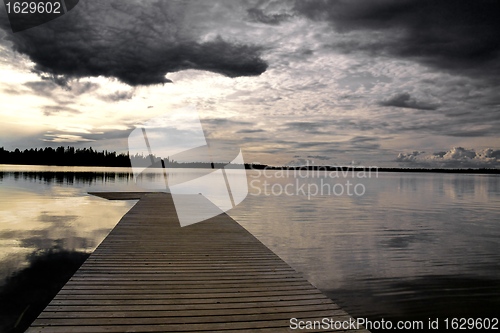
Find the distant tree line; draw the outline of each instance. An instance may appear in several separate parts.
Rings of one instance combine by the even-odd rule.
[[[131,155],[123,153],[119,154],[105,150],[101,151],[94,150],[92,147],[88,148],[75,149],[74,147],[65,147],[61,146],[54,149],[50,147],[20,150],[17,147],[13,152],[0,147],[0,164],[40,165],[73,166],[93,166],[116,167],[131,167],[131,160],[134,166],[160,168],[164,167],[171,168],[208,168],[225,167],[225,163],[198,162],[182,163],[166,158],[161,158],[154,155]]]
[[[38,149],[30,149],[20,150],[16,148],[14,151],[5,150],[2,146],[0,149],[0,164],[44,165],[73,166],[98,166],[121,167],[130,167],[130,160],[128,154],[117,154],[116,152],[100,151],[94,150],[92,147],[88,148],[75,149],[74,147],[65,147],[61,146],[55,149],[50,147]]]
[[[117,167],[131,167],[131,160],[135,167],[172,168],[219,168],[227,166],[227,163],[196,162],[180,163],[169,158],[161,158],[154,155],[130,155],[126,153],[117,154],[116,152],[100,151],[94,150],[92,147],[88,148],[75,149],[74,147],[65,147],[61,146],[55,149],[50,147],[20,150],[17,148],[13,151],[9,151],[0,146],[0,164],[40,165],[73,166],[94,166]]]

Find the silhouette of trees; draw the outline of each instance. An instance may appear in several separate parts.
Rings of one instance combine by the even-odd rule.
[[[54,149],[50,147],[38,149],[26,149],[22,152],[17,148],[13,151],[6,150],[0,146],[0,164],[40,165],[75,166],[95,166],[118,167],[131,167],[131,159],[135,167],[140,166],[146,167],[160,168],[164,167],[169,168],[204,168],[225,167],[225,163],[198,162],[182,163],[172,160],[168,157],[162,159],[154,155],[141,155],[137,154],[133,155],[128,154],[104,151],[99,152],[90,148],[75,149],[74,147],[65,147],[61,146]]]
[[[92,147],[88,148],[75,149],[74,147],[66,147],[60,146],[55,149],[50,147],[38,149],[26,149],[22,151],[17,148],[13,151],[5,150],[2,146],[0,149],[0,164],[44,165],[73,166],[98,166],[121,167],[130,167],[130,160],[128,154],[118,154],[114,152],[92,150]]]

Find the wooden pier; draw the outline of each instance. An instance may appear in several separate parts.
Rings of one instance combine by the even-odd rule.
[[[136,205],[128,212],[34,322],[26,332],[217,332],[297,332],[344,331],[335,329],[295,330],[290,329],[291,317],[303,321],[319,321],[326,317],[338,322],[348,321],[352,318],[225,213],[203,222],[180,228],[171,196],[165,193],[93,193],[108,199],[140,199]],[[353,329],[348,332],[368,332],[362,329]]]

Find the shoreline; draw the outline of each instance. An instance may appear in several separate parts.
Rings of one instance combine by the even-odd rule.
[[[334,171],[341,172],[362,172],[371,171],[383,173],[431,173],[440,174],[444,173],[457,174],[484,174],[488,175],[495,174],[500,174],[500,169],[440,169],[434,168],[430,169],[422,168],[391,168],[370,166],[366,167],[327,166],[272,166],[260,164],[245,164],[245,170],[252,170],[287,171],[307,171],[330,172]],[[1,170],[5,167],[25,167],[56,168],[76,168],[76,170],[68,170],[62,171],[56,170],[52,171],[40,170],[39,172],[87,172],[89,168],[105,171],[112,169],[123,169],[123,172],[127,172],[128,169],[131,174],[133,168],[125,166],[92,166],[70,165],[53,165],[31,164],[5,164],[0,164],[0,172],[17,172],[17,170]],[[212,169],[209,165],[202,165],[202,167],[197,163],[193,163],[197,165],[188,165],[170,166],[174,169]],[[215,168],[226,167],[229,166],[224,163],[215,163]],[[18,170],[22,172],[38,172],[37,170]],[[150,169],[163,169],[160,167],[153,167]]]

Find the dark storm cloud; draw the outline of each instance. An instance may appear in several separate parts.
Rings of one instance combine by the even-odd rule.
[[[418,101],[407,92],[405,92],[393,96],[390,98],[379,103],[382,106],[390,106],[404,108],[408,108],[422,110],[437,110],[437,105],[436,105],[422,101]]]
[[[259,75],[267,69],[267,65],[260,57],[261,48],[257,46],[229,42],[219,37],[208,41],[200,42],[201,31],[195,33],[196,29],[191,27],[197,22],[182,22],[186,6],[194,6],[195,3],[163,1],[140,2],[129,0],[112,0],[110,1],[85,1],[63,16],[40,26],[18,33],[10,33],[7,19],[3,15],[1,25],[7,34],[6,38],[12,42],[14,50],[28,56],[35,64],[34,70],[44,78],[64,87],[68,85],[68,80],[75,78],[98,76],[115,78],[132,86],[171,82],[164,76],[168,73],[188,69],[206,70],[232,77]]]
[[[266,24],[275,25],[277,25],[284,21],[285,21],[293,17],[289,14],[282,13],[276,14],[266,14],[262,9],[256,8],[251,8],[247,10],[247,11],[249,19],[254,22],[258,22]]]
[[[297,0],[295,6],[297,12],[311,19],[328,21],[338,32],[348,32],[358,30],[369,30],[382,32],[384,37],[371,41],[352,40],[338,45],[348,52],[358,49],[380,54],[388,53],[396,56],[410,58],[434,67],[453,71],[470,76],[483,76],[498,82],[498,72],[500,68],[500,22],[498,18],[500,13],[500,2],[496,0],[380,0],[376,1],[368,0],[347,1],[337,0]]]

